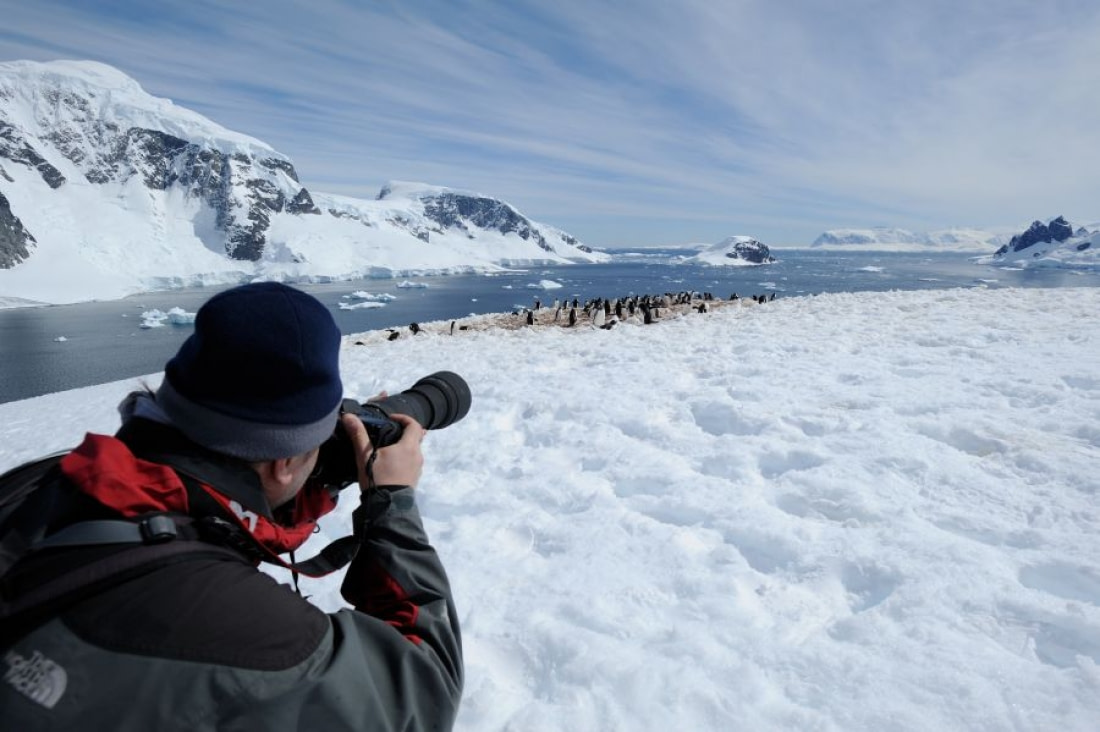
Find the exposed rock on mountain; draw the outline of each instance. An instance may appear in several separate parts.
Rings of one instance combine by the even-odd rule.
[[[53,166],[40,156],[26,140],[22,134],[11,125],[0,119],[0,158],[16,164],[20,164],[37,171],[50,188],[56,189],[66,182],[65,177]],[[4,98],[4,90],[0,87],[0,99]],[[5,178],[11,183],[10,178],[5,174]]]
[[[19,218],[13,215],[6,197],[0,192],[0,268],[9,268],[30,257],[29,247],[34,247],[35,239],[24,228]]]
[[[372,201],[312,192],[302,185],[292,161],[259,140],[226,129],[197,114],[146,93],[133,79],[110,67],[90,62],[0,62],[0,190],[5,200],[1,222],[0,284],[10,295],[58,301],[117,296],[148,289],[264,278],[303,280],[499,269],[508,265],[603,260],[607,255],[595,253],[558,229],[530,221],[511,206],[493,198],[418,184],[390,184]],[[60,295],[46,295],[22,277],[27,261],[56,275]],[[78,286],[67,288],[59,284],[67,274]],[[109,281],[105,291],[92,286]]]
[[[1095,269],[1100,268],[1100,233],[1081,225],[1076,229],[1061,215],[1045,223],[1036,221],[1025,231],[1013,237],[1010,242],[991,255],[978,260],[984,263],[1002,266],[1037,268]]]
[[[50,187],[57,190],[67,179],[46,157],[59,154],[90,184],[125,183],[135,177],[149,190],[164,191],[175,188],[203,202],[214,212],[218,229],[224,233],[223,250],[230,258],[257,262],[263,254],[271,214],[286,211],[288,201],[311,201],[308,193],[299,183],[291,161],[260,145],[225,145],[216,139],[187,139],[167,131],[174,123],[144,112],[143,93],[134,81],[104,67],[88,66],[93,75],[79,73],[80,69],[56,69],[54,64],[16,66],[17,74],[0,68],[0,98],[5,101],[0,128],[0,160],[35,168]],[[13,120],[29,119],[18,129]]]
[[[689,259],[700,262],[715,265],[758,265],[772,263],[776,261],[765,244],[751,237],[745,236],[731,236],[717,244],[703,249],[699,254]]]
[[[1019,252],[1032,246],[1041,243],[1061,242],[1065,241],[1074,235],[1073,229],[1061,215],[1045,224],[1037,220],[1024,232],[1013,237],[1010,242],[997,250],[994,255],[1003,255],[1009,252]]]
[[[476,230],[493,231],[505,235],[514,234],[524,241],[529,241],[545,252],[556,253],[562,244],[586,253],[593,253],[590,248],[580,244],[575,238],[553,228],[534,224],[508,204],[492,198],[437,188],[429,188],[415,184],[390,183],[383,187],[378,196],[378,201],[391,200],[396,196],[404,195],[418,201],[423,207],[423,216],[432,223],[427,230],[416,228],[416,235],[427,243],[432,232],[460,231],[472,239]],[[406,220],[400,224],[407,227],[410,223]]]

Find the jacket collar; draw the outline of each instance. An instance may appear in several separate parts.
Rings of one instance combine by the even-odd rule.
[[[303,544],[313,532],[318,518],[332,510],[336,500],[322,486],[306,485],[286,512],[280,508],[280,520],[275,519],[264,495],[259,477],[248,463],[214,453],[191,442],[171,426],[140,418],[128,420],[115,437],[87,433],[84,442],[61,460],[62,473],[82,492],[125,517],[130,518],[153,512],[175,512],[199,518],[211,515],[228,520],[242,529],[266,551],[275,555],[294,550]]]

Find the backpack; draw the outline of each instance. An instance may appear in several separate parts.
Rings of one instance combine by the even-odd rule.
[[[335,540],[312,559],[288,563],[262,549],[252,538],[218,517],[196,518],[175,514],[151,513],[134,520],[115,519],[78,521],[47,536],[47,518],[52,514],[57,491],[40,489],[60,477],[60,463],[69,450],[54,453],[16,467],[0,476],[0,628],[0,647],[7,647],[11,641],[73,602],[155,567],[191,557],[230,557],[236,560],[266,561],[292,571],[296,589],[298,573],[318,577],[345,567],[356,555],[362,540],[359,532]],[[60,547],[123,545],[124,549],[49,578],[23,593],[13,593],[7,575],[20,560],[36,552]],[[181,473],[184,483],[194,480]]]
[[[38,490],[59,474],[59,462],[69,452],[64,450],[18,466],[0,476],[0,628],[0,647],[4,647],[67,605],[98,590],[121,582],[137,573],[190,556],[229,556],[240,561],[240,555],[228,548],[204,541],[172,541],[178,538],[198,538],[194,534],[180,530],[191,522],[190,518],[152,514],[139,521],[80,521],[46,537],[46,517],[50,515],[55,497],[53,490]],[[125,549],[53,576],[22,593],[14,594],[7,581],[9,572],[20,559],[44,549],[109,544],[131,545]]]

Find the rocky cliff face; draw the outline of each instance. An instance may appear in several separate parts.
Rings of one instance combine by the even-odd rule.
[[[497,199],[419,183],[393,183],[374,201],[306,190],[291,160],[259,140],[227,129],[198,114],[146,93],[137,82],[115,69],[98,63],[61,61],[44,63],[0,62],[0,192],[5,200],[0,215],[0,286],[8,295],[51,302],[119,296],[135,291],[269,278],[290,282],[451,272],[494,271],[506,266],[607,260],[557,228],[531,221],[513,207]],[[40,266],[20,267],[29,258]]]
[[[740,235],[731,236],[716,244],[705,247],[696,255],[689,260],[711,265],[758,265],[774,263],[776,260],[771,254],[769,247],[753,237]]]
[[[32,100],[35,119],[34,130],[22,129],[0,117],[0,165],[23,166],[34,169],[51,188],[56,189],[68,182],[63,173],[45,158],[58,153],[91,184],[124,183],[136,176],[149,190],[182,189],[186,194],[203,200],[214,212],[218,229],[224,234],[224,253],[232,259],[256,261],[263,255],[271,214],[286,211],[293,214],[318,213],[307,190],[298,184],[298,177],[291,162],[273,153],[268,155],[242,151],[227,152],[215,144],[203,145],[160,130],[135,125],[118,114],[103,116],[103,93],[89,88],[67,88],[64,79],[44,79],[38,88],[20,91]],[[9,86],[0,86],[0,97],[12,101],[16,92]]]
[[[770,250],[765,244],[754,239],[736,241],[733,243],[730,251],[726,252],[725,256],[729,258],[740,259],[756,264],[762,264],[776,262],[775,258],[771,255]]]
[[[433,189],[411,194],[423,205],[423,220],[417,224],[407,218],[394,222],[408,229],[422,241],[430,242],[432,233],[442,234],[446,232],[458,230],[473,238],[475,231],[491,231],[505,235],[514,234],[521,239],[535,244],[542,250],[549,253],[558,253],[554,243],[555,239],[572,248],[588,253],[593,251],[563,232],[536,225],[508,204],[493,198],[443,189]],[[390,184],[380,190],[377,200],[384,201],[394,196],[394,189]]]
[[[1019,252],[1040,243],[1053,243],[1062,242],[1074,236],[1073,228],[1061,215],[1045,224],[1037,220],[1024,232],[1013,237],[1010,242],[997,250],[994,256],[1003,256],[1011,252]]]
[[[25,166],[36,171],[51,189],[56,189],[66,182],[65,177],[52,165],[44,159],[15,127],[0,118],[0,159],[12,164]],[[6,179],[11,183],[11,178],[5,174]],[[4,91],[0,89],[0,97]]]
[[[10,268],[27,259],[30,255],[29,249],[34,247],[35,238],[25,230],[21,221],[12,212],[7,198],[0,192],[0,268]],[[0,168],[0,176],[4,172]]]

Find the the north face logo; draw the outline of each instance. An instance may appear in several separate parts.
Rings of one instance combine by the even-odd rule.
[[[30,658],[26,658],[13,651],[9,651],[4,655],[4,660],[8,667],[4,675],[4,681],[29,698],[47,708],[52,709],[64,693],[67,685],[67,673],[63,668],[37,651],[33,652]]]

